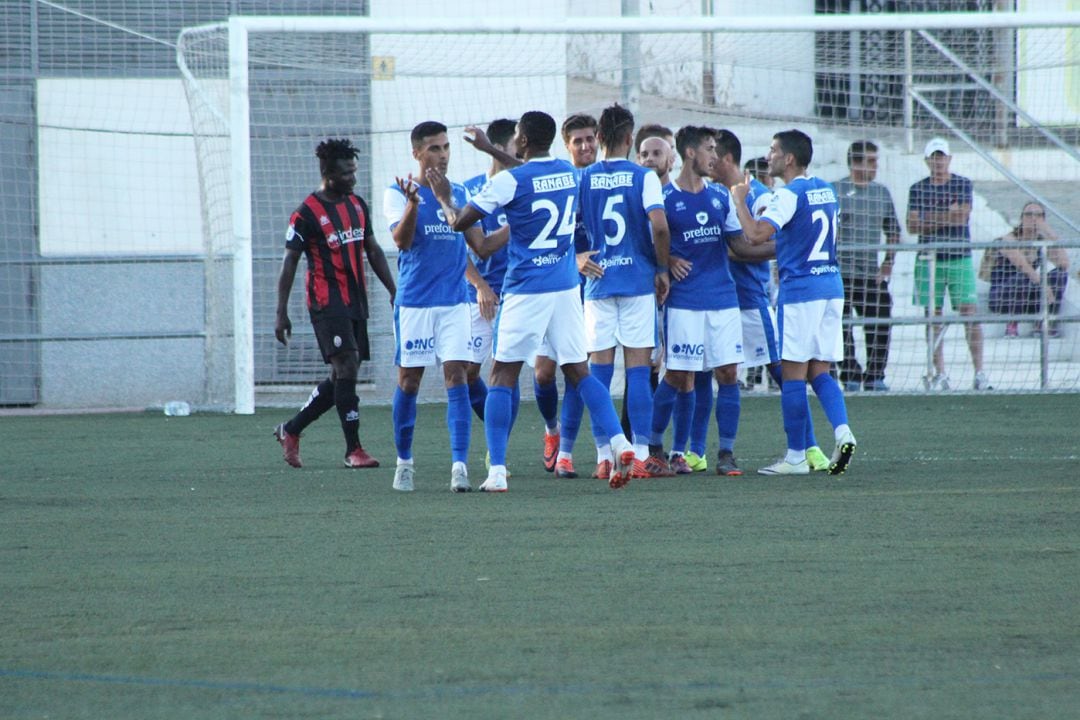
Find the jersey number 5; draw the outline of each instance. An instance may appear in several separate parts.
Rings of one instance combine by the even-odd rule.
[[[560,218],[559,207],[550,199],[539,199],[532,202],[531,210],[534,214],[540,211],[548,212],[548,218],[543,228],[537,237],[528,247],[532,250],[544,250],[557,248],[559,237],[573,234],[575,228],[574,205],[574,196],[568,196]]]
[[[811,214],[812,222],[821,224],[818,237],[807,259],[810,262],[830,261],[830,251],[835,247],[835,233],[836,217],[835,213],[830,217],[824,210],[816,210]],[[826,244],[831,242],[831,246],[826,249]]]
[[[622,241],[626,232],[626,221],[623,216],[619,212],[615,210],[615,206],[624,202],[624,197],[621,193],[607,198],[603,212],[602,218],[605,222],[605,240],[607,245],[614,246],[619,245]],[[608,220],[612,221],[615,225],[616,230],[614,235],[607,235],[606,230]]]

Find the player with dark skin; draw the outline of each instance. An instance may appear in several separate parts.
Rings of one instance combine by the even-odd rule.
[[[328,142],[320,146],[320,151],[327,148],[338,156],[326,161],[321,156],[322,184],[314,194],[320,201],[332,205],[345,201],[353,192],[356,182],[357,162],[354,148],[346,141],[338,141],[337,146]],[[295,279],[296,272],[303,252],[287,246],[284,254],[277,284],[277,306],[275,324],[275,338],[283,345],[288,346],[292,333],[292,323],[288,313],[288,301]],[[369,234],[363,243],[368,264],[389,294],[392,307],[396,291],[396,285],[384,253],[377,241]],[[341,381],[356,381],[361,361],[359,350],[332,353],[326,360],[331,366],[329,378],[331,384]],[[286,461],[299,468],[299,435],[297,430],[297,434],[282,432],[278,438],[286,451]],[[370,456],[353,462],[352,467],[374,467],[378,464]]]

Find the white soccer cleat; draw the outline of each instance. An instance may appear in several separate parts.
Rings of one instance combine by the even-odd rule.
[[[849,429],[837,441],[836,446],[830,460],[828,472],[832,475],[839,475],[843,473],[848,466],[857,446],[856,440]]]
[[[393,489],[402,492],[412,492],[414,489],[414,469],[412,463],[408,464],[400,464],[396,466],[393,484]]]
[[[456,493],[471,492],[472,488],[468,478],[467,466],[462,462],[453,463],[451,478],[451,490]]]
[[[993,390],[988,377],[985,372],[981,372],[976,373],[974,378],[973,389],[977,391],[986,391]]]
[[[789,463],[786,459],[782,459],[774,464],[764,467],[758,469],[758,474],[765,475],[809,475],[810,471],[809,465],[804,457],[804,460],[796,464]]]
[[[505,470],[500,471],[493,467],[489,474],[488,478],[478,487],[480,492],[502,493],[508,490]]]

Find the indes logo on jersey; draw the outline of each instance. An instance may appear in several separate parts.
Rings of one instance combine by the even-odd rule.
[[[559,173],[561,174],[550,175],[533,178],[533,191],[536,193],[545,193],[568,189],[572,189],[576,187],[576,182],[573,173]]]
[[[832,203],[836,203],[836,198],[831,188],[820,188],[822,189],[811,190],[806,192],[807,201],[809,205],[819,205]]]
[[[422,352],[434,349],[434,335],[427,338],[407,339],[404,343],[404,349],[408,352]]]
[[[333,249],[337,249],[342,245],[362,240],[364,234],[362,229],[349,229],[341,232],[332,230],[326,232],[326,241],[328,246]]]
[[[611,174],[596,174],[591,176],[590,181],[590,188],[595,190],[602,189],[613,189],[621,187],[633,187],[633,174],[629,172],[618,172]]]
[[[698,212],[695,216],[695,218],[700,225],[705,225],[708,221],[709,217],[707,212],[701,211],[703,212]]]
[[[691,343],[679,344],[677,343],[672,345],[671,352],[673,356],[681,358],[689,358],[702,357],[704,353],[704,344],[689,344]]]

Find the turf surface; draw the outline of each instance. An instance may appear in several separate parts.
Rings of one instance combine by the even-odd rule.
[[[778,398],[744,398],[737,455],[748,475],[734,480],[705,474],[670,480],[635,481],[619,492],[596,480],[557,480],[539,468],[539,419],[534,407],[524,406],[511,446],[509,494],[451,494],[444,406],[421,406],[416,438],[417,492],[405,496],[390,490],[393,460],[389,408],[363,409],[364,444],[385,466],[376,470],[346,470],[336,418],[330,413],[304,435],[302,470],[286,467],[270,432],[288,412],[263,410],[251,417],[138,415],[0,417],[0,610],[0,718],[728,718],[1075,718],[1080,704],[1080,459],[1075,396],[853,397],[848,404],[860,448],[846,476],[766,479],[752,473],[782,451]],[[473,485],[483,480],[483,427],[474,423]],[[587,428],[576,452],[580,471],[592,469]],[[817,415],[818,436],[829,450],[827,423]]]

